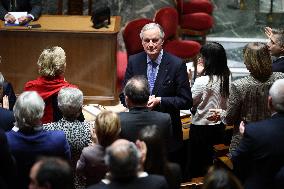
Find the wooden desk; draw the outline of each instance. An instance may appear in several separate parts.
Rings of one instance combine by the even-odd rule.
[[[118,96],[116,90],[116,62],[117,40],[117,35],[120,25],[120,17],[116,16],[111,18],[111,24],[108,28],[94,29],[90,20],[90,16],[74,16],[42,15],[38,21],[31,23],[31,25],[40,24],[41,28],[30,29],[26,27],[5,27],[3,22],[0,22],[0,55],[2,60],[0,66],[0,70],[6,79],[12,83],[17,94],[21,93],[25,83],[38,77],[37,66],[37,61],[40,54],[45,47],[60,46],[65,50],[67,59],[67,66],[65,74],[66,80],[73,84],[77,84],[84,94],[85,103],[97,103],[105,105],[115,105],[118,101]]]

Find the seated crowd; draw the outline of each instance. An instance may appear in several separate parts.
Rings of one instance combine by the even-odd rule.
[[[231,74],[227,64],[227,58],[225,50],[221,44],[214,42],[204,44],[200,51],[200,57],[197,63],[197,76],[191,88],[185,65],[181,59],[166,52],[162,48],[164,37],[163,29],[156,23],[145,24],[140,34],[144,52],[130,56],[125,76],[124,89],[120,96],[122,102],[130,111],[115,113],[111,111],[103,111],[97,115],[94,122],[86,121],[82,113],[83,103],[83,93],[78,87],[67,82],[64,77],[66,66],[66,56],[64,50],[58,46],[43,50],[37,62],[40,77],[35,80],[29,81],[25,84],[23,92],[16,98],[11,84],[0,74],[1,103],[0,112],[0,189],[79,189],[120,188],[179,189],[182,182],[194,177],[204,177],[203,189],[222,189],[226,188],[241,189],[284,188],[284,127],[284,77],[281,60],[284,55],[284,31],[266,28],[266,33],[270,41],[266,44],[255,42],[247,44],[243,49],[244,63],[251,74],[236,81],[231,81]],[[235,126],[228,156],[233,162],[233,171],[224,170],[219,167],[212,167],[214,160],[213,145],[224,142],[226,124]],[[189,143],[185,144],[182,140],[182,129],[179,113],[181,109],[191,109],[192,122]],[[272,64],[271,54],[277,58]]]

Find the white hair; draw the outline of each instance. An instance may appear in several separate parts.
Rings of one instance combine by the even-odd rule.
[[[18,128],[29,127],[33,127],[38,125],[44,113],[45,104],[43,100],[39,94],[37,92],[33,91],[26,91],[21,94],[17,99],[13,109],[15,118],[16,120],[16,125]]]
[[[271,96],[272,100],[272,104],[274,109],[278,112],[284,112],[284,79],[279,79],[274,82],[269,91],[269,96]]]
[[[76,88],[66,87],[60,90],[58,94],[58,106],[62,113],[65,118],[69,118],[76,119],[81,111],[83,103],[83,95],[82,91]]]
[[[151,23],[144,25],[144,26],[141,30],[140,34],[140,38],[143,39],[143,33],[148,30],[153,29],[159,29],[160,33],[161,40],[162,39],[164,39],[165,34],[162,27],[158,24],[156,23]]]

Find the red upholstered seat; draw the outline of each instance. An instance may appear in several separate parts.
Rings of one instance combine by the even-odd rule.
[[[199,53],[201,47],[199,43],[194,41],[186,40],[173,40],[166,43],[165,43],[164,47],[165,51],[169,52],[183,59],[194,59],[197,54]]]
[[[127,65],[127,54],[126,52],[118,51],[117,52],[117,88],[118,92],[120,92],[122,88],[122,84],[124,77]]]
[[[142,19],[138,19],[131,21],[126,25],[122,35],[123,35],[123,37],[128,56],[138,53],[143,51],[143,48],[139,34],[144,25],[153,22],[152,20],[144,18],[140,18]]]
[[[213,6],[211,2],[208,0],[191,0],[186,2],[182,0],[176,0],[177,9],[179,14],[179,35],[181,36],[185,34],[191,36],[197,36],[202,38],[201,41],[204,44],[206,40],[206,35],[211,28],[212,28],[214,23],[213,18],[211,15],[213,10]]]
[[[130,23],[127,23],[122,33],[123,39],[124,41],[127,54],[123,52],[118,52],[117,55],[117,88],[120,92],[127,65],[128,60],[128,56],[138,53],[143,51],[143,48],[139,34],[144,25],[153,22],[152,20],[144,18],[140,18],[142,19],[138,19],[128,22]]]
[[[192,0],[188,1],[178,0],[176,1],[181,1],[183,4],[183,14],[187,14],[201,12],[206,13],[211,15],[213,12],[213,5],[210,0]]]
[[[205,13],[193,13],[191,14],[186,14],[181,16],[180,23],[180,27],[182,28],[186,28],[194,30],[208,30],[212,28],[214,23],[213,20],[212,16],[209,15]]]
[[[175,38],[176,36],[178,25],[178,15],[177,11],[174,8],[170,7],[166,7],[159,9],[156,13],[153,21],[161,25],[164,31],[165,35],[164,40],[167,41],[168,39]]]
[[[175,8],[169,7],[165,7],[158,10],[155,15],[154,21],[159,24],[163,27],[165,33],[164,44],[164,49],[169,52],[183,59],[194,59],[199,52],[201,46],[198,42],[187,40],[180,40],[176,38],[176,36],[178,25],[178,14]]]

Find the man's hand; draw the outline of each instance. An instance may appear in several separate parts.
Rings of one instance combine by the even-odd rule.
[[[136,140],[136,145],[141,154],[141,158],[140,160],[142,165],[143,165],[146,159],[147,151],[147,147],[144,141]]]
[[[196,71],[198,76],[200,76],[204,69],[204,65],[203,58],[199,58],[197,64],[197,70]]]
[[[240,125],[239,126],[239,131],[241,135],[243,135],[245,130],[245,125],[244,121],[241,121]]]
[[[10,110],[9,109],[9,100],[7,95],[6,94],[3,98],[3,108]]]
[[[265,33],[268,39],[269,38],[270,39],[273,35],[272,28],[268,27],[265,27]]]
[[[28,16],[21,16],[18,20],[20,25],[24,25],[25,24],[32,20],[32,18]]]
[[[151,97],[150,95],[148,102],[147,107],[152,110],[153,108],[160,104],[161,100],[161,97],[155,97],[153,94]]]
[[[13,23],[17,20],[16,19],[13,15],[9,14],[7,14],[4,18],[4,20],[8,22],[9,23]]]

